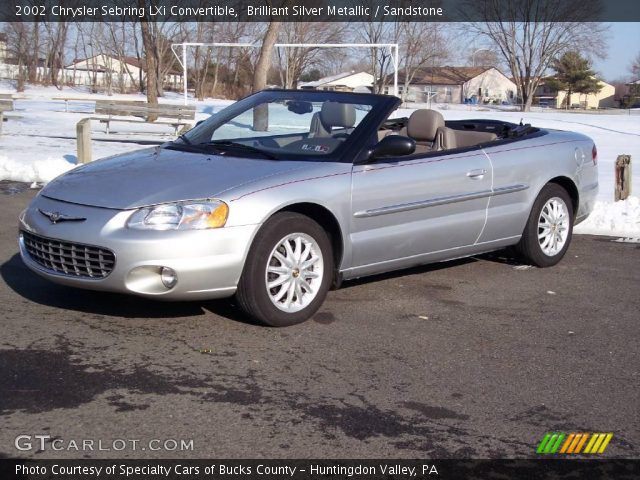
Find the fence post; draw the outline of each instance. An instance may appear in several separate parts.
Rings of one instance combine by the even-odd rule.
[[[615,186],[614,199],[615,201],[624,200],[631,194],[632,177],[631,168],[631,155],[619,155],[616,160],[615,165]]]
[[[88,117],[79,121],[76,126],[77,140],[77,157],[79,165],[91,162],[91,121]]]

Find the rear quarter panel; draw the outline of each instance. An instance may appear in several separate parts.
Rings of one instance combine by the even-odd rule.
[[[486,226],[479,242],[514,237],[514,244],[522,233],[534,202],[542,188],[551,180],[558,177],[567,177],[577,186],[580,198],[578,216],[587,214],[591,211],[597,190],[597,168],[592,164],[591,151],[594,142],[584,135],[554,130],[546,130],[544,134],[535,138],[525,139],[493,147],[484,148],[491,161],[493,168],[493,190],[522,183],[528,187],[524,190],[508,194],[494,196],[490,199]]]

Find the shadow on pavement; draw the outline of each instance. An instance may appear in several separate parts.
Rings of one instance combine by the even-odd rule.
[[[29,270],[21,260],[19,254],[15,254],[12,258],[0,266],[0,275],[7,285],[15,292],[22,297],[38,304],[69,310],[95,314],[128,318],[171,318],[204,315],[208,311],[231,320],[249,323],[233,306],[228,299],[194,302],[172,302],[156,301],[134,296],[107,292],[99,292],[73,288],[55,284],[44,279]]]

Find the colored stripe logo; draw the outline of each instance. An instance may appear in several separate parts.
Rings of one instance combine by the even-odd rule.
[[[541,454],[603,454],[613,436],[613,433],[575,433],[553,432],[547,432],[537,448],[536,453]]]

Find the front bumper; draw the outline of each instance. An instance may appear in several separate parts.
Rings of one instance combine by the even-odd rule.
[[[175,231],[145,231],[126,228],[126,222],[132,212],[79,205],[53,200],[39,195],[20,216],[20,229],[41,236],[68,242],[99,246],[111,250],[115,255],[115,266],[109,275],[103,279],[83,278],[54,271],[39,264],[32,259],[26,249],[21,235],[19,241],[21,257],[29,268],[40,275],[56,283],[81,288],[126,293],[166,300],[210,299],[232,296],[235,292],[249,248],[260,225],[250,225],[207,230]],[[86,221],[64,221],[54,224],[38,210],[60,212],[69,216],[86,218]],[[172,268],[177,274],[178,282],[173,288],[167,289],[160,280],[160,271],[162,267]]]

